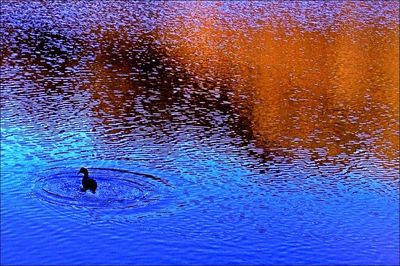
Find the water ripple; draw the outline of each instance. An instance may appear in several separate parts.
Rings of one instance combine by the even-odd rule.
[[[74,170],[68,169],[53,169],[50,171],[42,173],[40,177],[36,180],[33,190],[33,194],[39,199],[49,203],[64,206],[79,208],[125,209],[138,208],[143,208],[151,204],[155,204],[164,198],[168,197],[167,193],[168,189],[174,187],[165,180],[148,174],[109,168],[90,168],[90,173],[91,177],[95,178],[98,184],[98,188],[95,194],[89,193],[83,193],[80,191],[81,179]]]

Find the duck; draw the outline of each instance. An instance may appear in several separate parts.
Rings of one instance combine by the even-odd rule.
[[[97,183],[94,179],[90,178],[89,177],[89,173],[87,169],[83,167],[82,167],[78,173],[78,174],[83,173],[84,175],[82,179],[82,186],[81,191],[83,192],[87,192],[85,191],[89,190],[94,194],[97,188]]]

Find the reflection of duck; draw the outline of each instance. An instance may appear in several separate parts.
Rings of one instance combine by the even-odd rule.
[[[97,183],[95,180],[88,177],[88,171],[86,168],[82,167],[79,172],[78,174],[83,172],[84,176],[82,179],[82,185],[83,187],[81,189],[82,192],[86,192],[86,190],[90,189],[92,193],[95,193],[95,191],[97,188]]]

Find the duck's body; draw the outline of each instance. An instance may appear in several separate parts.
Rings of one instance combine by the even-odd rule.
[[[79,172],[84,174],[84,176],[82,179],[82,186],[81,190],[82,192],[86,192],[86,190],[90,190],[94,194],[97,188],[97,183],[95,180],[88,177],[88,171],[87,169],[82,167]]]

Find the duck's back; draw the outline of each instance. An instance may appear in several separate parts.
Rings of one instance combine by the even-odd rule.
[[[93,179],[87,179],[89,180],[82,181],[83,187],[90,190],[94,193],[97,188],[97,182]]]

